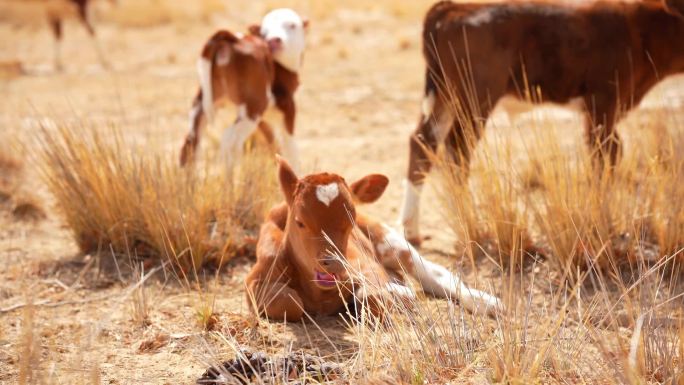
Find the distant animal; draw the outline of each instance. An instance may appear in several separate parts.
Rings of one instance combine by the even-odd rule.
[[[109,67],[98,44],[95,30],[89,18],[88,7],[94,0],[42,0],[45,6],[47,18],[55,40],[54,51],[54,68],[60,71],[63,67],[61,52],[61,47],[63,36],[63,26],[65,18],[75,15],[80,22],[84,27],[91,38],[101,64],[105,67]],[[116,3],[116,0],[109,0],[110,3]]]
[[[424,180],[432,165],[428,153],[443,143],[457,164],[467,170],[472,151],[490,113],[498,101],[505,96],[519,97],[526,86],[534,93],[539,90],[544,102],[565,103],[578,98],[585,112],[586,140],[598,169],[615,165],[621,152],[621,142],[614,129],[618,110],[632,108],[659,81],[667,76],[684,71],[684,0],[665,0],[660,1],[626,2],[595,1],[577,4],[540,2],[464,3],[438,2],[426,14],[422,36],[423,54],[427,64],[422,112],[417,128],[411,136],[407,180],[400,219],[406,236],[415,244],[420,244],[419,217],[419,201]]]
[[[240,159],[245,141],[259,127],[269,131],[262,119],[268,108],[272,106],[282,114],[282,128],[274,130],[273,134],[282,154],[296,166],[298,162],[296,145],[293,138],[296,112],[294,94],[299,85],[299,73],[302,63],[305,46],[305,33],[309,22],[301,18],[293,9],[275,9],[265,15],[260,25],[250,27],[247,35],[235,34],[225,30],[217,31],[204,46],[198,64],[200,87],[194,100],[190,114],[190,129],[181,151],[180,162],[184,166],[194,160],[202,131],[213,116],[215,106],[229,102],[237,106],[237,117],[233,124],[224,131],[221,142],[221,156],[229,168]]]
[[[415,295],[402,279],[402,273],[406,272],[418,280],[424,291],[439,297],[458,299],[464,307],[475,313],[491,314],[502,309],[499,299],[484,292],[468,288],[459,278],[444,267],[424,258],[395,230],[356,211],[356,205],[375,201],[381,196],[389,182],[387,176],[371,174],[349,185],[341,176],[330,173],[321,173],[299,178],[284,159],[279,158],[278,178],[285,200],[271,210],[260,230],[256,251],[257,261],[246,278],[247,300],[253,312],[272,319],[294,321],[300,320],[305,313],[312,315],[329,315],[343,312],[347,304],[364,303],[373,315],[382,316],[385,304],[391,304],[395,301],[410,304]]]

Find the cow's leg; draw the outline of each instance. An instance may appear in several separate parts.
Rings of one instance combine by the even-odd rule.
[[[206,124],[207,120],[203,110],[202,101],[202,96],[201,91],[199,91],[193,102],[192,108],[189,114],[189,123],[190,129],[187,135],[181,151],[180,160],[180,165],[184,166],[189,163],[193,163],[195,161],[197,149],[200,140],[200,136]]]
[[[284,130],[278,130],[274,133],[277,143],[278,147],[281,153],[288,161],[295,172],[299,170],[298,148],[295,140],[292,134]]]
[[[374,241],[374,246],[379,260],[387,269],[402,272],[406,272],[415,278],[420,284],[424,291],[438,297],[453,299],[458,299],[463,306],[473,313],[480,314],[493,314],[502,310],[502,304],[498,298],[485,292],[469,288],[462,282],[460,278],[441,265],[423,258],[407,239],[394,230],[387,226],[383,226],[382,230],[374,232],[383,235]]]
[[[89,36],[92,44],[100,62],[103,68],[108,69],[109,65],[107,62],[99,44],[95,30],[88,17],[87,2],[83,2],[78,4],[78,17],[81,23],[85,29]]]
[[[63,33],[63,27],[61,19],[57,17],[49,17],[49,23],[55,40],[54,47],[54,58],[53,56],[54,63],[54,67],[56,71],[61,71],[63,68],[61,57],[61,48]]]
[[[373,316],[382,320],[385,319],[384,315],[386,311],[391,311],[398,308],[403,311],[412,309],[416,296],[412,289],[404,285],[393,282],[389,282],[381,288],[362,285],[356,289],[354,295],[355,307],[357,311],[356,317],[361,315],[357,310],[364,309]]]
[[[221,156],[225,163],[228,171],[231,172],[233,168],[239,161],[242,155],[244,143],[255,130],[257,129],[261,114],[250,114],[246,105],[243,104],[238,107],[238,116],[235,122],[228,128],[224,131],[221,142]]]
[[[409,149],[409,162],[407,176],[404,187],[405,188],[400,220],[405,235],[413,244],[420,245],[421,239],[419,225],[420,197],[426,175],[430,171],[432,164],[430,157],[436,150],[439,144],[443,142],[453,123],[452,116],[435,90],[429,89],[423,101],[422,112],[418,126],[410,138]]]
[[[606,167],[606,157],[610,170],[616,165],[621,155],[622,149],[621,139],[615,129],[617,106],[615,102],[605,101],[596,98],[588,97],[584,99],[585,117],[585,138],[591,154],[594,166],[599,172],[603,172]]]
[[[453,128],[448,134],[445,143],[447,152],[455,166],[459,166],[464,177],[463,181],[465,184],[465,178],[469,172],[469,166],[473,150],[480,138],[489,111],[486,110],[481,113],[487,115],[475,118],[467,117],[455,118]]]
[[[365,261],[361,272],[362,276],[354,282],[354,300],[356,303],[356,309],[364,308],[371,314],[382,319],[385,311],[391,311],[396,309],[398,305],[400,310],[407,310],[411,309],[416,298],[415,292],[401,281],[391,278],[386,269],[374,259]]]
[[[273,219],[282,220],[281,216],[286,216],[281,207],[270,213],[270,220],[265,222],[260,229],[259,238],[256,249],[257,261],[245,279],[247,301],[251,310],[256,314],[278,320],[299,321],[304,313],[303,301],[297,292],[286,284],[289,278],[285,275],[288,271],[281,269],[276,261],[281,250],[284,236],[284,232]]]
[[[303,301],[297,292],[285,284],[280,282],[268,282],[254,281],[248,285],[247,291],[248,301],[253,312],[261,316],[265,316],[272,320],[300,321],[304,313]]]
[[[282,155],[286,158],[295,172],[299,171],[299,166],[298,148],[294,136],[294,128],[296,109],[293,97],[291,96],[282,96],[276,99],[276,105],[283,115],[283,127],[280,128],[276,134],[276,139]]]

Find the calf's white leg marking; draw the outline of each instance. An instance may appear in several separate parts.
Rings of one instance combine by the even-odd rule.
[[[284,113],[280,110],[276,108],[270,108],[268,112],[270,116],[273,129],[273,135],[281,155],[287,160],[294,171],[298,173],[299,169],[298,148],[294,136],[288,132],[285,126],[285,120]],[[267,89],[267,95],[269,98],[269,104],[272,105],[275,103],[275,99],[270,89]]]
[[[400,219],[400,222],[407,238],[415,238],[419,237],[419,224],[420,198],[423,184],[415,184],[408,180],[404,180],[404,187],[405,189]],[[429,119],[433,119],[431,126],[432,131],[437,143],[443,142],[452,126],[453,121],[453,117],[451,113],[446,112],[436,115],[433,114],[434,102],[434,94],[430,92],[423,103],[424,123],[427,123]]]
[[[287,159],[294,171],[297,172],[299,169],[298,148],[295,140],[293,136],[284,129],[279,129],[276,135],[276,139],[283,156]]]
[[[189,135],[188,135],[190,139],[194,139],[195,138],[197,134],[195,131],[195,122],[197,118],[201,111],[201,106],[198,104],[193,106],[189,114]],[[198,125],[202,123],[200,121]]]
[[[404,180],[403,184],[405,189],[404,194],[404,200],[402,206],[400,221],[406,237],[411,238],[415,238],[419,236],[419,210],[420,198],[423,185],[415,185],[408,180]]]
[[[213,119],[213,100],[212,77],[212,65],[211,61],[205,58],[200,58],[197,63],[198,72],[202,94],[202,108],[209,122]]]
[[[458,276],[454,275],[446,268],[422,257],[417,251],[404,237],[388,226],[384,226],[385,230],[384,239],[385,245],[383,249],[381,244],[377,246],[378,251],[386,256],[398,258],[400,254],[408,252],[410,256],[411,266],[405,266],[406,270],[420,283],[423,290],[436,296],[450,299],[454,298],[459,300],[463,306],[473,313],[478,314],[491,314],[501,310],[501,304],[498,298],[487,293],[467,287]],[[393,254],[385,254],[391,250]]]
[[[327,206],[329,206],[332,201],[339,195],[339,188],[337,183],[335,182],[325,185],[321,185],[317,186],[316,191],[316,198]]]
[[[387,291],[398,296],[413,299],[416,297],[415,293],[412,289],[407,286],[399,284],[394,282],[387,283]]]
[[[429,91],[428,95],[426,95],[422,102],[422,106],[421,106],[423,117],[423,124],[427,123],[428,120],[432,114],[435,102],[435,94],[433,91]]]
[[[221,143],[221,150],[222,158],[225,160],[227,168],[230,171],[234,165],[238,162],[242,155],[243,146],[248,137],[257,129],[259,120],[250,118],[247,114],[246,106],[241,104],[238,108],[238,116],[234,124],[224,131]]]

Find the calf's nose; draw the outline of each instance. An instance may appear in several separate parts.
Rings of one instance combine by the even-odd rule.
[[[276,52],[282,48],[283,42],[281,38],[279,37],[275,37],[268,39],[268,44],[269,48],[272,52]]]
[[[340,260],[337,256],[326,256],[321,258],[319,262],[322,268],[326,270],[328,273],[332,273],[337,274],[345,270],[344,266]]]

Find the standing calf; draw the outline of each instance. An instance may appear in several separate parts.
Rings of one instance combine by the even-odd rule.
[[[273,208],[261,228],[257,248],[257,261],[246,279],[248,303],[254,312],[275,319],[293,321],[300,320],[305,312],[314,315],[328,315],[341,312],[352,299],[366,303],[374,314],[381,315],[384,299],[390,296],[404,301],[413,299],[414,293],[400,281],[391,279],[405,271],[417,279],[425,291],[437,296],[459,299],[464,307],[479,313],[492,313],[501,309],[500,301],[489,294],[468,288],[460,279],[441,266],[425,259],[398,233],[386,226],[356,212],[355,203],[371,203],[380,197],[389,182],[384,175],[372,174],[348,186],[339,175],[326,173],[311,175],[299,179],[287,163],[279,158],[279,181],[286,201]]]
[[[201,133],[206,124],[213,116],[214,106],[221,103],[230,102],[238,107],[238,115],[233,125],[225,130],[221,142],[221,155],[229,168],[240,158],[245,140],[262,124],[261,120],[268,107],[275,103],[276,109],[282,113],[284,127],[273,132],[281,151],[293,164],[297,164],[297,150],[293,139],[295,116],[294,94],[299,84],[298,72],[302,62],[305,45],[305,30],[309,24],[291,9],[278,9],[267,13],[260,26],[252,26],[248,35],[240,36],[224,30],[216,32],[205,45],[198,63],[200,89],[194,100],[190,116],[190,130],[181,151],[180,164],[185,165],[194,160]]]
[[[531,90],[540,90],[544,101],[566,103],[575,97],[581,100],[586,118],[586,140],[592,151],[596,167],[603,167],[606,157],[611,167],[617,163],[621,149],[620,139],[614,129],[618,109],[633,107],[661,78],[684,71],[684,0],[664,0],[660,2],[596,2],[582,5],[537,3],[461,4],[444,1],[435,4],[426,15],[423,33],[423,53],[427,63],[425,90],[422,112],[418,126],[410,139],[410,157],[401,220],[407,237],[417,245],[421,239],[419,229],[419,200],[424,178],[432,166],[427,151],[434,151],[443,141],[457,163],[467,169],[472,150],[491,111],[499,99],[507,95],[520,96],[520,89],[528,85]]]

